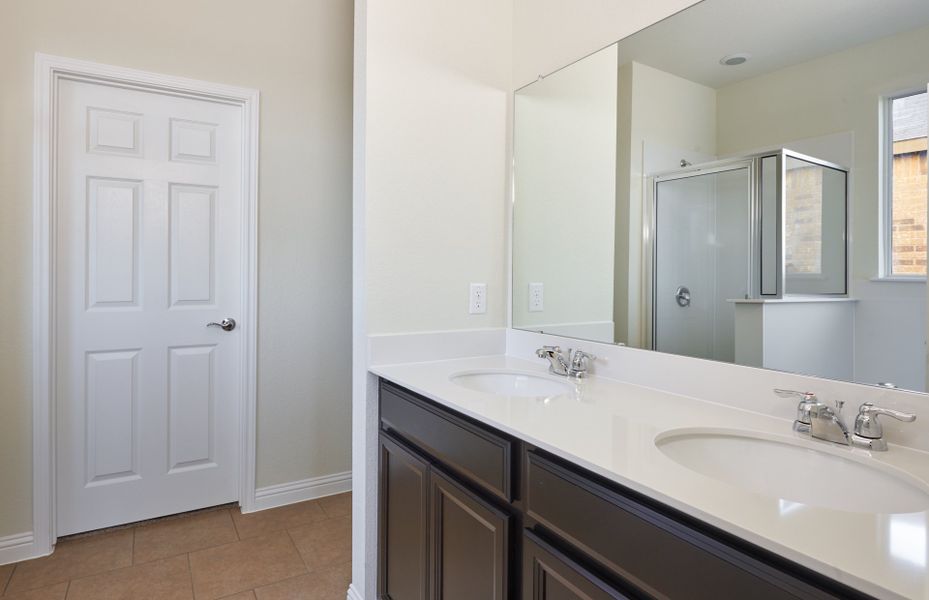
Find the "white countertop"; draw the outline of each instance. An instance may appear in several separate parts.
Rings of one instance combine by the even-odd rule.
[[[827,509],[756,494],[687,469],[666,456],[655,446],[655,436],[675,428],[720,428],[759,432],[809,444],[823,444],[842,452],[869,453],[810,440],[792,432],[790,421],[602,377],[592,377],[578,383],[575,393],[545,399],[495,396],[468,390],[450,381],[451,376],[462,371],[506,369],[546,375],[546,364],[503,356],[493,356],[431,362],[371,367],[373,373],[699,519],[877,598],[929,600],[929,511],[904,514],[866,514]],[[929,489],[929,453],[892,445],[889,451],[870,453],[873,459],[905,471]],[[847,482],[849,493],[868,481]]]

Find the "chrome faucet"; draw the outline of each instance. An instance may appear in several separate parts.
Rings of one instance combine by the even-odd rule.
[[[915,414],[898,411],[875,406],[871,403],[867,402],[860,406],[858,415],[855,420],[854,431],[850,439],[853,445],[877,451],[887,451],[887,444],[883,437],[883,429],[878,417],[882,415],[891,417],[904,422],[913,422],[916,418]]]
[[[797,409],[797,416],[793,426],[794,430],[803,433],[809,433],[811,437],[839,444],[860,447],[876,451],[887,451],[887,445],[883,437],[883,429],[878,419],[879,415],[889,416],[905,422],[913,422],[917,415],[874,406],[872,403],[861,404],[854,426],[854,431],[850,433],[842,417],[843,401],[835,401],[835,409],[822,402],[812,392],[799,392],[791,390],[775,389],[775,394],[781,397],[801,399]]]
[[[810,435],[815,438],[846,445],[850,444],[848,429],[843,420],[841,412],[845,401],[835,401],[835,409],[821,402],[813,406],[810,411],[811,423]]]
[[[537,357],[546,359],[550,362],[549,372],[556,375],[569,377],[582,378],[588,373],[590,361],[596,360],[596,356],[581,350],[568,350],[567,354],[562,353],[561,347],[556,346],[543,346],[536,351]]]

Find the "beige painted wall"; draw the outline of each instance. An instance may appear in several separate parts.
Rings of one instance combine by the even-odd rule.
[[[365,140],[367,334],[501,327],[505,325],[505,228],[510,100],[511,7],[497,0],[474,0],[467,2],[436,2],[432,0],[412,0],[392,3],[371,3],[367,6]],[[468,295],[470,282],[487,283],[488,313],[468,315]]]
[[[0,340],[0,536],[31,530],[31,300],[32,203],[31,194],[33,55],[40,52],[260,89],[261,95],[259,254],[259,354],[258,487],[350,470],[350,411],[351,183],[352,4],[343,0],[264,0],[222,0],[138,2],[115,0],[58,1],[50,0],[8,0],[0,4],[0,77],[0,312],[3,316]]]

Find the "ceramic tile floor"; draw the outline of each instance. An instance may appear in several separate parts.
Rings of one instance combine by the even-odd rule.
[[[351,542],[350,493],[244,515],[236,508],[223,508],[178,516],[121,529],[61,540],[51,556],[0,567],[0,599],[14,600],[344,600],[350,580]]]

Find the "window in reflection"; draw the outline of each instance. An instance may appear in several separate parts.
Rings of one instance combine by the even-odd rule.
[[[788,190],[785,229],[785,265],[787,274],[806,274],[819,275],[822,271],[823,172],[821,168],[801,162],[800,166],[787,170],[786,185]]]
[[[916,94],[890,99],[892,122],[888,128],[892,136],[890,141],[891,159],[889,188],[892,192],[891,216],[892,222],[892,243],[889,253],[891,257],[890,274],[897,276],[922,276],[926,275],[927,163],[927,120],[929,116],[927,93]]]
[[[785,291],[790,294],[825,294],[840,295],[846,293],[846,254],[847,174],[844,170],[790,156],[786,157],[784,229]]]

